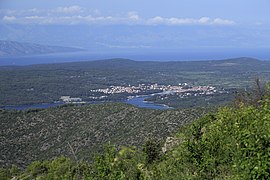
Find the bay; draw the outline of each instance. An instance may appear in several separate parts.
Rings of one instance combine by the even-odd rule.
[[[145,95],[143,96],[136,96],[131,98],[124,101],[122,102],[133,105],[137,107],[143,108],[156,109],[160,110],[173,109],[170,107],[165,105],[157,104],[150,102],[144,100],[151,96],[152,95]],[[20,110],[35,109],[39,109],[46,108],[55,107],[66,104],[62,102],[55,102],[53,103],[46,103],[38,104],[22,105],[8,106],[4,106],[0,107],[0,108],[4,109],[15,110]],[[94,102],[85,102],[88,104],[95,104],[100,103],[102,102],[98,102],[92,101]]]

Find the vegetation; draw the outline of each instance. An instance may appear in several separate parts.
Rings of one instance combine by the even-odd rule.
[[[270,68],[269,61],[261,61],[249,58],[232,59],[218,61],[164,62],[149,62],[135,61],[123,59],[116,59],[87,62],[81,62],[57,64],[37,65],[16,67],[12,66],[6,67],[0,67],[0,89],[1,95],[0,102],[0,106],[22,104],[31,104],[58,101],[60,97],[65,95],[73,97],[79,97],[86,101],[92,100],[89,96],[101,96],[105,94],[96,94],[89,91],[93,89],[106,88],[112,85],[121,86],[144,84],[151,84],[156,83],[164,85],[178,85],[178,83],[188,83],[194,85],[211,85],[220,88],[224,88],[228,90],[238,88],[242,89],[248,88],[255,77],[261,77],[264,81],[269,81]],[[224,93],[224,96],[213,96],[210,103],[216,105],[216,102],[222,103],[221,101],[227,102],[228,97]],[[199,97],[190,101],[190,106],[205,104],[205,100],[209,97]],[[107,101],[119,101],[131,95],[123,94],[107,97]],[[183,103],[178,103],[174,101],[174,96],[167,101],[160,102],[177,107]],[[160,103],[158,99],[151,99]]]
[[[231,89],[224,93],[220,93],[208,95],[193,96],[183,97],[179,96],[179,94],[175,94],[155,95],[146,99],[147,101],[154,102],[158,104],[165,104],[169,106],[169,107],[182,108],[189,108],[210,106],[220,106],[228,104],[232,102],[232,101],[235,97],[237,89]]]
[[[268,93],[260,102],[261,106],[256,106],[242,103],[237,107],[225,107],[220,109],[217,113],[208,115],[195,122],[186,129],[179,132],[177,136],[183,139],[183,143],[177,147],[164,157],[164,161],[160,162],[153,169],[155,177],[183,177],[203,179],[268,179],[270,166],[269,160],[270,156],[269,151],[270,135],[270,94]]]
[[[183,109],[163,111],[159,110],[137,108],[130,105],[118,103],[109,103],[107,104],[77,106],[73,105],[44,109],[32,109],[24,111],[12,111],[4,110],[0,111],[0,120],[1,124],[0,129],[1,134],[0,139],[1,158],[0,166],[5,167],[14,164],[20,167],[24,167],[34,160],[44,160],[63,155],[70,157],[75,160],[92,160],[91,156],[101,150],[104,143],[110,142],[117,145],[118,150],[122,146],[135,146],[140,147],[146,139],[153,137],[162,139],[173,133],[182,125],[191,122],[209,110],[201,108],[193,109]]]
[[[141,149],[122,147],[118,152],[116,147],[110,144],[104,147],[104,152],[96,156],[92,163],[73,161],[68,158],[62,157],[47,161],[37,161],[32,163],[27,169],[20,171],[14,167],[7,169],[2,169],[0,174],[2,179],[9,178],[13,176],[26,179],[86,179],[267,179],[270,175],[270,92],[270,85],[267,91],[264,92],[258,102],[254,104],[244,99],[237,101],[236,106],[226,107],[222,107],[215,113],[211,113],[190,124],[183,125],[175,135],[174,141],[178,141],[170,150],[161,152],[160,141],[152,140],[147,141]],[[248,96],[252,99],[257,96],[257,93]]]

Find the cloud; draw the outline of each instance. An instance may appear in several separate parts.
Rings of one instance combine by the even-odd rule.
[[[138,12],[129,12],[128,15],[129,19],[134,21],[138,21],[140,18],[138,14],[136,13]]]
[[[226,25],[233,25],[236,23],[233,21],[219,18],[217,18],[213,20],[213,24]]]
[[[14,16],[5,16],[1,19],[5,22],[11,22],[16,20],[16,17]]]
[[[112,23],[117,20],[110,16],[102,17],[104,16],[94,17],[90,15],[86,16],[76,15],[72,15],[74,16],[63,16],[55,17],[37,16],[29,16],[23,17],[19,19],[16,19],[16,23],[29,24],[62,24],[66,25],[85,24],[107,24],[110,22]]]
[[[194,19],[184,18],[176,18],[174,17],[170,18],[166,18],[158,16],[156,16],[156,17],[148,19],[147,22],[147,24],[152,25],[163,25],[161,24],[168,25],[178,25],[191,24],[195,24],[195,20]]]
[[[35,16],[29,16],[25,17],[25,19],[32,20],[38,20],[47,19],[45,17]]]
[[[208,17],[203,17],[199,19],[198,22],[202,24],[206,24],[210,22],[210,18]]]
[[[110,15],[104,16],[99,10],[95,9],[88,9],[75,5],[73,6],[63,7],[59,7],[51,9],[39,9],[35,8],[23,10],[19,10],[5,9],[0,10],[0,18],[2,14],[2,21],[6,23],[31,24],[113,24],[144,25],[169,25],[173,26],[188,25],[232,25],[236,24],[234,21],[221,18],[210,19],[209,17],[193,18],[165,17],[159,16],[148,18],[143,18],[139,16],[137,12],[131,11],[121,16],[116,16]]]
[[[190,18],[174,18],[176,17],[170,18],[166,18],[158,16],[156,16],[156,17],[148,19],[147,22],[147,24],[152,25],[232,25],[236,24],[234,21],[218,18],[211,20],[211,18],[207,17],[203,17],[198,19]]]
[[[73,13],[78,13],[83,12],[83,10],[80,6],[74,5],[75,6],[63,7],[59,7],[53,10],[54,12],[63,13],[68,13],[66,14]]]

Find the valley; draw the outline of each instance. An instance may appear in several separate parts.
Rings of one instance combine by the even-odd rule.
[[[250,58],[237,58],[233,59],[210,61],[168,62],[140,61],[135,61],[124,59],[114,59],[95,61],[53,64],[22,66],[4,66],[0,67],[0,89],[2,96],[0,100],[0,106],[51,103],[59,101],[62,96],[69,96],[73,98],[79,98],[83,101],[121,102],[133,96],[146,95],[157,93],[172,92],[167,94],[157,94],[147,100],[155,103],[167,105],[175,108],[180,107],[184,107],[182,102],[191,98],[185,98],[188,94],[193,99],[187,107],[204,106],[206,100],[210,105],[223,104],[230,102],[237,92],[252,88],[254,80],[258,78],[266,82],[270,80],[270,61],[262,61]],[[215,88],[216,93],[204,93],[200,92],[194,93],[198,87],[211,87]],[[184,88],[187,93],[181,92]]]
[[[0,90],[1,94],[0,103],[1,139],[0,144],[1,154],[0,167],[8,167],[15,165],[21,168],[25,168],[32,162],[37,160],[41,161],[56,158],[62,155],[74,160],[84,161],[89,163],[93,162],[96,154],[101,152],[104,145],[110,143],[115,145],[117,151],[121,150],[123,146],[132,147],[139,151],[149,139],[153,141],[164,143],[167,137],[173,137],[184,127],[191,127],[198,122],[197,119],[205,116],[203,115],[214,113],[224,106],[234,107],[236,103],[235,97],[244,92],[253,90],[256,84],[254,80],[259,77],[262,83],[270,81],[270,62],[249,58],[238,58],[225,60],[207,61],[171,62],[137,61],[125,59],[112,59],[95,61],[52,64],[42,64],[26,66],[0,66]]]

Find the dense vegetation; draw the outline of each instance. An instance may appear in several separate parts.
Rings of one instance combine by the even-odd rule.
[[[96,156],[92,163],[88,163],[63,157],[56,158],[52,160],[34,162],[23,171],[19,171],[16,167],[1,170],[1,175],[3,179],[13,176],[26,179],[38,178],[43,179],[79,179],[83,178],[92,179],[194,179],[267,179],[270,175],[270,85],[268,92],[258,91],[256,95],[248,94],[237,100],[234,106],[221,108],[215,113],[209,114],[190,124],[181,127],[173,138],[167,138],[162,153],[161,148],[162,146],[160,141],[150,140],[145,143],[141,149],[137,150],[131,146],[130,148],[122,147],[119,152],[113,145],[105,145],[104,152]]]
[[[12,66],[6,67],[0,67],[0,89],[1,95],[0,102],[0,106],[9,105],[38,103],[58,101],[61,96],[66,95],[74,97],[79,97],[88,102],[90,96],[103,95],[101,94],[94,94],[89,90],[101,88],[106,88],[112,85],[123,86],[134,85],[136,86],[141,83],[148,84],[157,83],[163,85],[178,85],[178,83],[188,83],[194,85],[211,85],[220,88],[239,88],[243,89],[248,87],[255,77],[259,77],[266,81],[270,81],[270,61],[261,61],[249,58],[240,58],[236,59],[232,59],[216,61],[210,61],[170,62],[156,62],[136,61],[121,59],[104,60],[99,61],[68,63],[58,64],[36,65],[17,67]],[[130,96],[126,94],[119,94],[116,96],[111,96],[106,100],[118,100]],[[174,103],[171,97],[168,101],[161,102],[157,100],[158,103],[170,104],[176,107],[180,107],[178,101]],[[213,99],[214,104],[228,98],[226,97],[214,96]],[[205,98],[195,98],[197,104],[205,103]],[[195,101],[190,101],[192,107]]]
[[[178,93],[174,94],[154,95],[149,98],[145,99],[150,102],[154,102],[158,104],[165,104],[171,107],[180,108],[187,108],[211,106],[219,106],[223,105],[228,104],[234,99],[237,93],[237,89],[230,89],[225,92],[227,93],[221,93],[206,95],[192,96],[182,97],[177,94]]]
[[[0,110],[0,120],[1,124],[0,128],[1,136],[0,144],[1,154],[0,166],[6,166],[14,164],[23,167],[27,166],[31,161],[42,159],[46,159],[62,155],[73,157],[72,150],[76,153],[77,158],[89,160],[89,157],[100,150],[103,144],[109,141],[119,147],[123,145],[128,146],[134,145],[138,147],[148,138],[154,137],[159,138],[164,138],[174,132],[179,127],[184,124],[191,122],[195,119],[203,114],[206,110],[201,108],[193,109],[183,109],[163,111],[159,110],[137,108],[131,105],[116,103],[110,103],[106,104],[77,106],[66,105],[61,107],[51,108],[40,110],[36,109],[23,111],[16,111]]]

